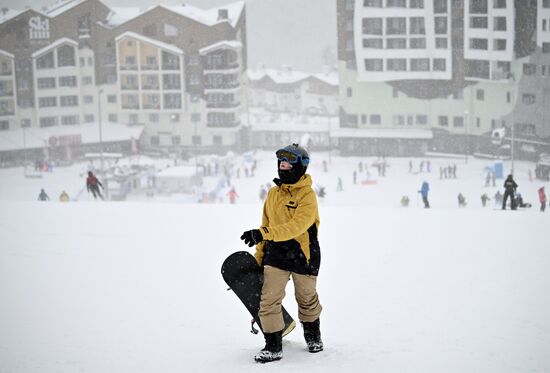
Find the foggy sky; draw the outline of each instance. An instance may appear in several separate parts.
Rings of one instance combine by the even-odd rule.
[[[336,0],[246,0],[249,65],[251,69],[261,64],[265,64],[269,67],[278,67],[284,64],[291,65],[294,69],[309,72],[320,72],[323,64],[322,53],[327,48],[331,48],[332,54],[336,57]],[[108,6],[131,6],[143,9],[160,3],[170,5],[186,3],[203,8],[209,8],[233,2],[233,0],[134,0],[130,3],[126,0],[100,0]],[[27,6],[39,9],[43,6],[54,4],[54,0],[0,0],[1,7],[6,7],[14,9],[22,9]]]

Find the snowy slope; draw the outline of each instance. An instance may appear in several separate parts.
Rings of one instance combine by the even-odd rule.
[[[323,172],[318,160],[310,167],[313,179],[328,187],[328,198],[320,204],[322,261],[319,291],[324,310],[321,321],[326,350],[318,355],[306,353],[300,327],[289,335],[284,345],[284,360],[265,367],[254,363],[251,356],[262,346],[262,338],[248,333],[250,318],[234,295],[228,292],[219,272],[223,259],[233,251],[247,249],[238,238],[243,230],[258,226],[262,207],[257,200],[257,187],[273,176],[273,162],[261,157],[257,177],[235,180],[240,197],[237,205],[219,204],[206,205],[150,202],[117,202],[39,203],[21,193],[32,180],[18,179],[16,170],[0,170],[0,189],[7,200],[0,203],[0,372],[223,372],[305,370],[319,372],[493,372],[550,372],[550,254],[545,233],[550,215],[533,210],[510,212],[482,209],[477,197],[484,189],[480,162],[458,163],[460,180],[440,180],[431,174],[434,209],[426,210],[415,207],[415,193],[425,175],[407,175],[406,160],[391,160],[393,166],[378,186],[349,185],[356,160],[333,157],[328,173]],[[530,200],[539,184],[526,181],[526,163],[518,174],[518,183]],[[455,208],[458,189],[471,198],[468,209]],[[284,306],[296,317],[297,312],[290,284]],[[407,209],[397,207],[400,196],[408,192],[413,204]],[[57,169],[50,177],[66,172],[65,186],[79,174]],[[338,172],[344,180],[345,192],[335,193]]]

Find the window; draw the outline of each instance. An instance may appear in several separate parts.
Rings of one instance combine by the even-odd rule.
[[[424,38],[410,38],[409,43],[410,41],[410,48],[413,49],[425,49],[426,47],[426,39]]]
[[[21,119],[21,127],[23,128],[27,128],[31,126],[31,120],[29,119]]]
[[[57,117],[42,117],[39,119],[40,127],[47,127],[56,126],[57,124]]]
[[[218,135],[214,135],[213,138],[213,145],[223,145],[222,136]]]
[[[493,50],[499,51],[503,51],[506,50],[506,39],[494,39],[493,42]]]
[[[80,60],[80,67],[84,67],[85,65],[85,59],[84,57],[80,57],[79,62]]]
[[[55,88],[56,86],[55,78],[39,78],[38,77],[37,82],[38,89],[48,89]]]
[[[497,9],[501,9],[506,8],[506,0],[493,0],[493,8]]]
[[[464,117],[460,116],[455,116],[453,119],[453,127],[456,128],[463,128],[464,126]]]
[[[447,23],[448,25],[447,18],[448,17],[435,17],[434,20],[435,21],[434,25],[435,33],[438,34],[447,34],[448,30]]]
[[[404,38],[390,38],[392,39],[387,39],[386,44],[387,42],[387,49],[406,49],[407,47],[406,39]]]
[[[150,69],[159,67],[157,65],[157,60],[156,56],[146,56],[145,68],[150,68]]]
[[[405,123],[405,119],[403,115],[393,115],[392,118],[392,122],[394,126],[403,126]]]
[[[522,97],[522,103],[525,105],[531,105],[535,104],[536,100],[536,96],[533,94],[523,94]]]
[[[201,136],[197,136],[195,135],[193,136],[192,137],[192,144],[195,145],[201,145],[202,141],[202,140]]]
[[[128,122],[131,124],[135,124],[139,123],[139,118],[138,114],[130,114],[128,118]]]
[[[479,29],[487,29],[488,27],[488,18],[486,17],[473,16],[469,18],[470,22],[470,28]]]
[[[200,85],[200,78],[198,74],[189,74],[189,84],[192,85]]]
[[[108,115],[108,122],[115,123],[119,122],[118,121],[118,115],[116,114],[111,114],[113,113],[109,114]]]
[[[370,124],[373,125],[380,125],[381,123],[381,115],[377,114],[372,114],[369,116]]]
[[[78,106],[78,96],[74,95],[70,95],[72,96],[60,96],[60,105],[61,107],[72,106]]]
[[[116,103],[117,101],[117,96],[115,95],[107,95],[107,102],[110,103]]]
[[[363,34],[383,35],[382,34],[382,18],[363,18],[362,22],[362,26]]]
[[[488,39],[474,38],[470,38],[469,43],[469,48],[475,50],[487,50],[488,48]]]
[[[5,120],[4,121],[0,121],[0,130],[8,130],[9,128],[9,121]]]
[[[368,71],[383,71],[383,60],[381,59],[366,59],[364,60],[365,66],[365,70]]]
[[[125,65],[127,65],[127,67],[135,67],[136,65],[136,57],[134,56],[126,56],[125,59]]]
[[[75,125],[79,124],[79,118],[77,115],[73,115],[71,116],[62,116],[61,119],[61,124],[64,125]]]
[[[448,39],[446,38],[442,38],[440,37],[435,39],[436,49],[448,49]]]
[[[75,76],[63,76],[59,77],[59,86],[62,87],[76,87],[77,85],[77,77]]]
[[[75,58],[75,51],[74,47],[66,45],[63,45],[57,49],[58,66],[61,67],[70,66],[74,66],[76,65]]]
[[[543,31],[547,31],[547,21],[548,20],[544,19],[542,21],[542,29]]]
[[[425,34],[425,27],[424,18],[422,17],[411,17],[409,20],[409,34]]]
[[[200,65],[200,59],[199,55],[195,54],[191,54],[189,57],[188,65]]]
[[[383,45],[382,40],[384,39],[378,38],[376,39],[363,39],[363,46],[364,48],[381,49],[383,48]]]
[[[176,74],[164,74],[163,77],[163,88],[166,89],[180,89],[181,85],[181,82],[180,75]]]
[[[91,76],[83,76],[82,79],[82,85],[91,85],[93,84],[93,80]]]
[[[54,68],[54,57],[53,52],[51,52],[39,58],[38,58],[36,62],[36,65],[37,69],[49,69]]]
[[[180,145],[181,143],[181,137],[179,136],[172,136],[171,139],[172,145]]]
[[[165,93],[164,96],[164,108],[167,109],[180,109],[181,107],[181,94],[177,93]],[[179,115],[178,117],[178,122],[179,120]]]
[[[507,92],[506,97],[506,101],[507,103],[511,103],[511,92]]]
[[[150,139],[150,144],[153,145],[159,145],[160,143],[160,141],[159,136],[151,136]]]
[[[448,127],[448,117],[446,116],[439,116],[438,119],[438,125],[444,127]]]
[[[365,7],[374,7],[381,8],[382,6],[382,0],[364,0],[363,5]],[[351,2],[351,9],[347,9],[349,10],[353,10],[353,2],[350,0],[349,1],[350,4]]]
[[[482,89],[477,89],[476,92],[476,99],[479,101],[484,101],[484,90]]]
[[[352,97],[353,92],[351,87],[348,87],[347,90],[347,97]]]
[[[84,97],[83,95],[83,103],[86,104],[92,104],[93,102],[93,96],[89,95],[85,95]]]
[[[488,0],[469,0],[469,9],[470,13],[476,14],[487,14],[488,8]]]
[[[391,7],[399,7],[406,8],[406,0],[386,0],[386,7],[390,8]]]
[[[148,25],[143,28],[143,34],[147,36],[156,36],[157,32],[157,29],[155,24],[150,24],[152,25]]]
[[[462,100],[464,98],[463,91],[464,90],[460,90],[453,93],[453,98],[457,100]]]
[[[386,62],[386,67],[387,71],[406,71],[406,68],[407,60],[403,58],[404,59],[388,59]]]
[[[411,66],[411,71],[429,71],[430,69],[430,62],[429,58],[414,58],[410,60]]]
[[[546,53],[550,53],[550,43],[548,42],[543,42],[542,45],[542,52],[548,54]]]
[[[48,107],[56,107],[57,105],[57,98],[55,97],[39,97],[38,102],[39,104],[39,108]]]
[[[506,31],[507,28],[506,17],[494,17],[493,22],[493,29],[496,31]]]
[[[439,59],[435,58],[437,59],[433,59],[433,71],[446,71],[446,60],[444,59]]]
[[[428,116],[426,115],[418,114],[420,115],[416,115],[416,124],[419,125],[427,125],[428,123]]]
[[[424,0],[410,0],[410,8],[424,8]]]
[[[150,113],[149,116],[149,121],[152,123],[158,123],[159,121],[159,114],[157,113]]]
[[[93,66],[93,57],[88,57],[88,66]]]
[[[479,128],[481,127],[481,118],[477,117],[476,118],[476,127]]]
[[[402,17],[388,17],[386,20],[386,35],[406,34],[406,18]]]
[[[448,12],[447,8],[448,4],[448,0],[434,0],[434,13],[438,14],[441,13],[446,13]]]
[[[550,0],[543,0],[542,4],[543,8],[550,8]]]
[[[164,35],[167,36],[178,36],[178,28],[170,24],[164,24]]]

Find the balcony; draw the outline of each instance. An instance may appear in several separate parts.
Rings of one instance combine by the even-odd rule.
[[[139,110],[139,104],[125,103],[127,104],[122,104],[122,109]]]
[[[225,63],[211,64],[207,64],[204,66],[204,70],[231,70],[238,69],[240,65],[239,65],[238,61],[233,63]]]
[[[237,127],[241,124],[240,121],[236,121],[232,122],[207,122],[207,127],[220,128],[233,128]]]
[[[159,70],[159,65],[157,64],[145,64],[141,66],[142,71],[143,70]]]
[[[229,82],[218,84],[220,83],[212,83],[206,82],[204,88],[208,90],[227,90],[236,89],[240,87],[240,82],[236,81],[234,82]]]
[[[138,68],[137,64],[121,64],[120,66],[120,70],[134,71],[138,70]]]
[[[142,87],[143,90],[159,90],[159,84],[143,84]]]
[[[10,70],[1,70],[0,72],[0,76],[9,76],[13,75],[13,72]]]
[[[122,84],[121,86],[121,90],[138,90],[139,88],[137,84]]]
[[[209,108],[214,109],[231,109],[236,108],[240,106],[240,102],[213,102],[211,103],[207,103],[206,107]]]
[[[11,116],[15,115],[15,113],[13,109],[9,110],[0,110],[0,116]]]
[[[160,104],[156,103],[157,104],[146,103],[144,104],[143,105],[143,109],[156,110],[160,110]]]
[[[13,90],[10,90],[6,91],[0,91],[0,97],[14,96],[13,95]]]

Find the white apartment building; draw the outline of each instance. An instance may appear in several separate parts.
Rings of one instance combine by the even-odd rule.
[[[542,49],[544,53],[550,53],[550,0],[537,0],[537,46]]]
[[[511,68],[510,64],[514,58],[515,22],[514,0],[466,0],[464,6],[464,57],[466,61],[466,77],[476,80],[504,80],[508,79]]]
[[[15,87],[15,77],[14,58],[13,54],[0,50],[0,130],[7,130],[11,128],[15,128],[17,119],[16,114],[17,103]]]
[[[354,18],[347,20],[346,29],[355,31],[353,45],[346,45],[347,50],[353,48],[355,53],[359,81],[390,81],[408,79],[450,79],[452,75],[452,55],[450,45],[450,0],[363,0],[355,1]],[[348,43],[353,41],[349,38]]]

